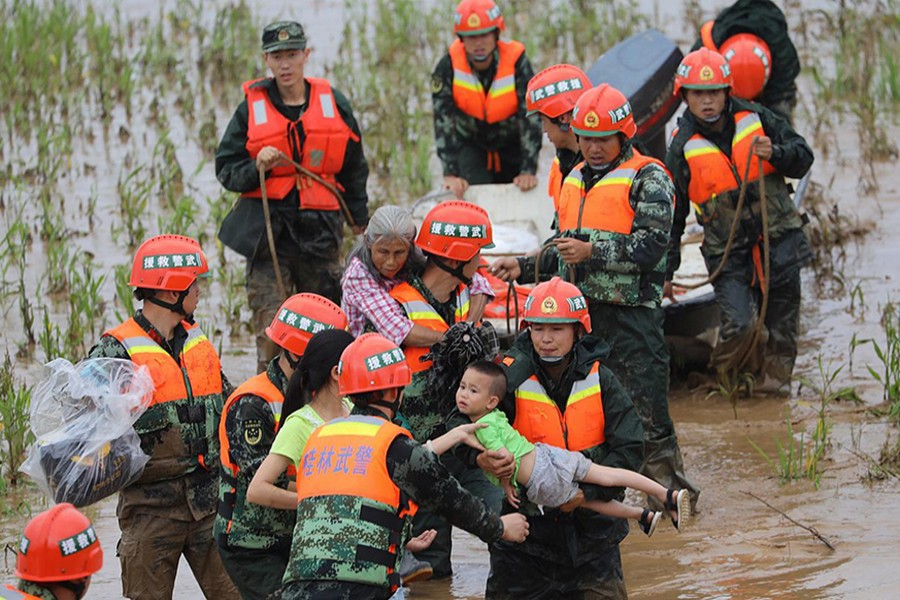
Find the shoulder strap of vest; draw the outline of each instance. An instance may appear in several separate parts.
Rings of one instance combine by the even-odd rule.
[[[715,44],[713,39],[712,32],[715,22],[713,19],[703,24],[700,29],[701,39],[703,46],[715,52],[719,52]]]
[[[248,80],[242,83],[242,89],[245,95],[249,95],[251,92],[251,88],[257,83],[265,80],[267,78],[258,78],[256,79]]]
[[[525,51],[525,46],[521,42],[514,40],[505,41],[501,40],[498,40],[497,45],[500,50],[501,56],[508,54],[514,64]]]

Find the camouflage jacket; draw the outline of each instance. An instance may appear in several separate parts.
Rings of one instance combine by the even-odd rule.
[[[219,504],[214,526],[214,534],[220,545],[255,549],[269,548],[279,542],[288,543],[294,527],[295,511],[275,509],[248,502],[246,496],[250,482],[258,469],[267,456],[276,436],[275,416],[267,401],[256,395],[248,394],[236,399],[224,416],[230,459],[238,469],[235,489],[221,477],[219,484]],[[269,364],[266,373],[270,382],[284,394],[287,388],[288,380],[278,363],[279,357],[275,357]],[[289,478],[283,473],[276,482],[277,487],[288,488]]]
[[[198,424],[204,430],[208,448],[208,456],[216,458],[213,468],[199,467],[177,478],[158,480],[146,483],[141,481],[130,485],[120,492],[117,513],[120,519],[126,519],[137,512],[163,510],[171,519],[186,521],[202,519],[213,514],[216,507],[218,479],[218,448],[217,423],[225,398],[234,390],[223,373],[223,393],[214,397],[194,398],[197,404],[213,403],[206,422]],[[166,341],[160,332],[137,310],[134,316],[135,321],[164,349],[177,360],[188,333],[181,325],[176,326],[172,340]],[[89,358],[130,358],[124,346],[111,336],[105,334],[89,352]],[[141,478],[146,478],[153,468],[153,454],[163,436],[174,424],[170,423],[155,431],[140,435],[142,450],[151,457]],[[184,457],[192,460],[196,461],[196,457]],[[139,428],[141,420],[134,427]]]
[[[676,202],[668,254],[667,278],[671,280],[672,275],[680,266],[680,241],[691,206],[688,195],[691,173],[684,152],[684,146],[693,135],[698,133],[712,142],[729,157],[735,130],[734,113],[740,111],[753,111],[759,115],[765,134],[772,139],[773,153],[769,161],[778,171],[765,177],[770,239],[778,239],[788,232],[802,227],[802,222],[783,177],[799,178],[806,174],[814,160],[813,152],[803,137],[796,133],[786,120],[761,105],[729,97],[722,117],[725,125],[722,131],[714,131],[701,122],[688,111],[679,119],[677,132],[669,147],[665,161],[674,181]],[[705,207],[704,214],[699,217],[704,227],[703,253],[707,260],[721,255],[724,251],[735,213],[739,190],[720,195],[715,201],[715,206]],[[747,248],[757,243],[762,232],[759,182],[748,184],[744,206],[734,242],[736,248]],[[736,165],[740,178],[744,175],[745,165]]]
[[[423,509],[443,515],[455,526],[470,532],[489,544],[499,541],[503,532],[502,522],[483,502],[466,491],[449,473],[435,454],[417,442],[405,436],[399,436],[390,444],[386,458],[388,474],[404,495],[412,499]],[[347,504],[347,497],[323,497],[314,503],[301,503],[298,507],[291,554],[284,580],[286,584],[304,579],[327,581],[341,580],[330,561],[323,560],[317,565],[310,565],[308,560],[301,564],[299,560],[299,550],[311,536],[304,527],[320,520],[324,510],[340,515]],[[360,540],[349,538],[345,532],[334,531],[331,555],[354,551]],[[381,411],[356,406],[351,414],[385,418]],[[400,544],[405,544],[409,534],[408,523]],[[317,577],[308,577],[309,572],[315,572]],[[321,531],[316,537],[322,538]]]
[[[540,122],[536,116],[526,117],[525,101],[527,86],[534,73],[526,54],[522,54],[515,66],[515,82],[519,105],[518,114],[500,123],[490,124],[465,114],[456,107],[453,97],[453,69],[449,52],[439,60],[432,74],[432,92],[434,125],[437,153],[442,163],[444,175],[466,177],[466,173],[461,173],[457,157],[461,146],[468,145],[499,151],[503,155],[506,148],[519,148],[522,156],[520,172],[532,174],[536,173],[539,153],[542,140],[542,132]],[[483,73],[476,71],[485,89],[489,88],[494,76],[500,53],[495,50],[493,66]]]
[[[718,48],[730,37],[739,33],[751,33],[763,39],[769,47],[772,57],[771,76],[757,101],[771,109],[776,105],[793,105],[796,101],[797,88],[795,81],[800,72],[800,63],[796,49],[790,38],[785,15],[777,5],[770,0],[738,0],[726,8],[716,17],[712,32],[713,41]],[[698,39],[692,50],[702,48],[702,41]]]
[[[34,582],[19,579],[16,585],[16,589],[21,592],[33,596],[42,600],[58,600],[56,595],[48,589]]]
[[[574,282],[590,301],[633,306],[658,306],[661,301],[665,275],[666,253],[672,221],[674,192],[671,179],[663,168],[652,163],[639,170],[631,187],[629,200],[635,212],[630,234],[623,234],[593,230],[559,232],[555,237],[586,237],[593,245],[592,255],[588,260],[571,268],[562,261],[554,246],[550,246],[542,253],[539,274],[542,280],[557,275],[569,281],[574,275]],[[586,162],[582,168],[586,193],[606,174],[634,155],[630,144],[626,142],[618,159],[602,170],[593,169]],[[536,257],[531,256],[518,259],[522,272],[518,280],[523,283],[532,283],[535,279]]]
[[[299,200],[297,189],[280,201],[270,203],[271,217],[280,253],[295,257],[301,250],[311,254],[326,254],[323,250],[332,248],[342,236],[342,218],[339,212],[331,211],[297,210]],[[245,98],[238,106],[227,127],[216,152],[215,165],[217,179],[229,191],[241,193],[252,191],[259,187],[259,176],[255,161],[246,150],[249,112]],[[220,239],[228,246],[244,256],[252,257],[260,244],[264,244],[265,221],[261,201],[253,199],[243,199],[234,206],[239,218],[225,220],[219,233]],[[369,171],[361,141],[348,141],[342,169],[335,178],[343,190],[343,197],[357,225],[365,225],[368,221],[367,194],[366,187]],[[289,119],[298,120],[309,105],[287,106],[281,99],[276,86],[270,84],[268,90],[270,99],[277,110]],[[338,112],[356,136],[362,135],[347,98],[337,90],[332,88]],[[299,150],[295,150],[294,160],[300,162]]]

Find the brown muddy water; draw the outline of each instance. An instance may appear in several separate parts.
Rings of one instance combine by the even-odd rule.
[[[824,160],[820,153],[812,177],[841,202],[841,213],[874,228],[862,242],[850,244],[841,267],[846,286],[843,295],[818,294],[812,271],[805,272],[801,349],[796,373],[820,384],[819,359],[831,373],[843,366],[834,385],[855,387],[864,404],[836,403],[829,410],[833,428],[820,489],[805,480],[781,486],[771,468],[749,442],[753,441],[771,456],[777,454],[775,439],[786,440],[786,415],[797,432],[812,430],[818,400],[812,390],[795,385],[791,399],[743,398],[736,403],[682,386],[672,390],[670,403],[689,474],[702,488],[698,515],[682,535],[662,524],[652,539],[634,531],[622,545],[626,583],[633,599],[875,599],[900,597],[900,481],[868,481],[865,455],[876,456],[886,439],[896,440],[897,429],[865,410],[881,404],[882,390],[865,368],[879,364],[869,345],[857,348],[850,368],[852,338],[884,338],[879,323],[880,305],[899,299],[900,261],[900,175],[891,163],[875,165],[881,191],[864,196],[857,187],[860,157],[852,133]],[[456,532],[455,575],[451,580],[416,584],[408,597],[425,599],[482,598],[489,560],[484,545],[464,532]],[[298,12],[293,3],[266,1],[253,4],[262,22],[293,15],[315,32],[312,76],[336,51],[342,2],[329,0],[303,3]],[[106,556],[103,568],[95,577],[88,597],[104,600],[122,597],[115,548],[118,537],[113,498],[88,509],[96,524]],[[79,217],[68,216],[67,226],[77,234],[75,244],[93,251],[103,271],[129,260],[123,249],[109,238],[109,221],[92,234]],[[223,366],[234,384],[250,376],[255,362],[251,338],[245,334],[230,338],[222,333]],[[686,47],[693,38],[677,16],[679,3],[644,2],[639,3],[669,35]],[[212,198],[220,193],[211,168],[195,150],[187,146],[179,154],[185,173],[199,172],[190,184]],[[96,175],[74,175],[67,187],[97,186],[104,196],[97,213],[114,212],[115,175],[103,182],[103,166]],[[0,318],[5,348],[13,355],[22,332],[17,313],[6,300]],[[27,516],[0,518],[0,544],[13,543]],[[813,527],[836,547],[833,552],[807,532],[746,493],[752,492],[802,524]],[[184,562],[176,586],[176,598],[202,597]],[[128,0],[121,3],[123,19],[157,14],[155,4]],[[200,321],[212,321],[220,291],[215,285],[203,298]],[[40,351],[30,363],[20,363],[20,370],[30,383],[39,378]],[[849,290],[857,286],[864,292],[864,307],[850,311]],[[0,568],[2,581],[10,579],[15,558],[8,553]],[[36,242],[28,262],[39,274],[43,254]],[[699,2],[706,17],[726,2]],[[35,512],[45,506],[33,493],[26,498]],[[803,134],[809,118],[798,110],[798,128]],[[216,116],[219,135],[231,113]],[[226,251],[225,258],[233,265],[242,265],[240,258]],[[540,173],[546,173],[550,155],[546,146]],[[113,298],[114,287],[108,280],[103,289],[106,297]],[[832,3],[800,2],[802,6],[832,7]],[[894,140],[900,132],[895,125],[887,125]],[[108,307],[107,324],[115,320]],[[844,123],[844,132],[856,126]]]

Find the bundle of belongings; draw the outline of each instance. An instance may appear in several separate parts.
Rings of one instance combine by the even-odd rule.
[[[451,326],[441,339],[430,347],[430,353],[422,358],[433,361],[432,367],[426,372],[425,388],[428,398],[439,399],[435,406],[454,406],[456,392],[466,367],[477,360],[493,360],[499,352],[499,339],[495,329],[490,323],[486,322],[477,327],[471,322],[460,322]]]
[[[136,365],[130,360],[103,358],[86,360],[74,365],[63,359],[57,359],[45,365],[49,372],[47,378],[35,387],[31,401],[31,427],[35,436],[35,441],[21,470],[27,474],[57,503],[67,502],[79,507],[87,506],[119,491],[140,476],[149,458],[141,449],[139,437],[133,428],[134,422],[144,413],[152,398],[154,386],[146,367]]]

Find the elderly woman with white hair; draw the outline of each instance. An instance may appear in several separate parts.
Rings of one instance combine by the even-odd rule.
[[[389,294],[393,287],[405,280],[408,273],[421,272],[425,263],[424,256],[414,245],[417,229],[410,212],[400,206],[386,205],[377,209],[371,217],[365,233],[352,250],[342,280],[342,307],[349,321],[348,329],[355,337],[363,333],[367,323],[371,323],[377,331],[398,345],[427,346],[440,340],[443,334],[414,323],[407,318],[400,306]],[[481,274],[473,275],[471,288],[472,296],[468,320],[474,322],[480,321],[485,307],[494,296],[489,283]]]

